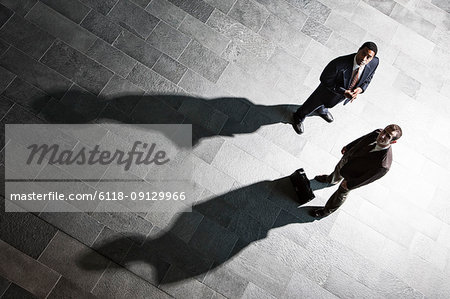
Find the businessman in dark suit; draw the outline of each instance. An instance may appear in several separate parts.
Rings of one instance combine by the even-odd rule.
[[[377,53],[377,47],[375,43],[371,42],[365,42],[359,49],[357,53],[339,57],[331,61],[324,69],[320,77],[320,84],[316,89],[303,104],[293,115],[293,125],[294,129],[298,134],[302,134],[304,130],[303,122],[306,117],[314,113],[319,115],[328,122],[332,122],[334,119],[328,109],[345,100],[344,105],[349,102],[353,102],[359,94],[364,92],[370,83],[372,78],[379,63],[379,59],[375,57]]]
[[[324,207],[315,209],[310,213],[314,217],[324,217],[332,213],[342,205],[348,195],[349,191],[370,183],[384,176],[390,169],[392,162],[392,153],[391,144],[394,144],[402,135],[402,130],[398,125],[392,124],[383,129],[379,129],[372,132],[357,139],[345,146],[341,151],[343,155],[333,172],[329,175],[320,175],[315,177],[316,181],[333,185],[337,184],[343,179],[338,189],[330,198]]]

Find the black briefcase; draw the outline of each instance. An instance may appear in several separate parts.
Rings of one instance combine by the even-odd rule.
[[[301,169],[296,170],[290,177],[291,182],[294,188],[297,195],[298,199],[301,203],[306,203],[310,201],[315,198],[315,196],[311,188],[309,179],[307,177],[302,167]]]

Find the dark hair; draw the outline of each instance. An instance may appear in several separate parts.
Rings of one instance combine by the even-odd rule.
[[[392,125],[387,126],[393,129],[393,133],[394,132],[396,133],[394,137],[392,138],[393,142],[394,140],[398,140],[402,135],[402,130],[399,125],[394,124],[390,124]]]
[[[364,48],[365,47],[366,47],[370,50],[374,51],[375,55],[377,54],[377,45],[373,42],[367,41],[369,42],[365,42],[359,49],[360,50]]]

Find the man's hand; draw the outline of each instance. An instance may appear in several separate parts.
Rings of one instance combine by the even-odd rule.
[[[345,190],[348,191],[347,183],[346,180],[343,180],[340,186]]]
[[[352,99],[353,95],[352,91],[350,90],[345,90],[344,95],[346,98]]]
[[[363,90],[359,87],[358,87],[352,91],[351,90],[347,90],[344,92],[344,96],[349,99],[351,99],[350,103],[351,102],[353,102],[357,97]]]
[[[352,91],[350,91],[351,98],[350,102],[353,102],[357,97],[361,92],[362,94],[362,89],[359,87],[357,88]]]
[[[342,154],[345,154],[347,150],[345,146],[344,146],[341,151]]]

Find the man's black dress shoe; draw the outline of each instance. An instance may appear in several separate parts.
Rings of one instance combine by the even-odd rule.
[[[326,213],[324,208],[318,208],[314,209],[309,212],[310,216],[314,217],[315,218],[321,218],[325,217],[329,215],[329,213]]]
[[[319,176],[315,176],[314,179],[315,180],[321,183],[328,183],[329,185],[328,176],[329,175],[317,175]]]
[[[300,122],[299,118],[294,112],[293,117],[293,123],[292,125],[294,129],[297,134],[301,134],[305,131],[304,130],[303,122]]]
[[[319,114],[319,116],[325,120],[330,123],[334,121],[334,119],[330,112],[325,113],[327,114]]]

